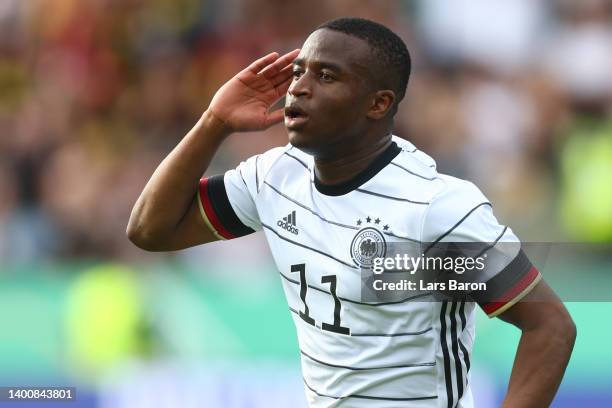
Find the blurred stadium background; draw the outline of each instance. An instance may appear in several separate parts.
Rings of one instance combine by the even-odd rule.
[[[308,1],[250,0],[0,0],[0,385],[77,385],[77,407],[304,407],[298,348],[279,280],[260,235],[171,254],[146,254],[128,243],[124,232],[131,207],[155,166],[193,125],[217,88],[253,59],[273,50],[284,51],[299,47],[312,28],[333,17],[350,15],[371,18],[393,28],[408,44],[415,64],[407,95],[397,116],[396,132],[436,158],[442,171],[475,181],[490,198],[501,221],[510,225],[526,241],[567,241],[601,243],[612,242],[612,2],[605,0],[558,1],[536,0]],[[555,407],[612,407],[612,303],[600,302],[568,303],[578,325],[578,342]],[[478,407],[496,407],[503,396],[519,332],[480,313],[473,365],[473,385]],[[209,173],[220,173],[253,154],[287,142],[284,128],[278,125],[264,133],[233,135],[223,146]],[[598,271],[603,293],[612,294],[611,253],[605,252],[581,262],[576,272]]]

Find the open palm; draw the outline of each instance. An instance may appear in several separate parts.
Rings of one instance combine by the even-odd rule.
[[[244,131],[265,129],[276,123],[280,122],[283,118],[283,109],[269,112],[269,108],[277,101],[286,94],[292,79],[292,61],[298,56],[299,48],[280,57],[278,53],[271,53],[255,61],[232,78],[219,89],[213,98],[209,107],[214,116],[221,120],[233,131]]]

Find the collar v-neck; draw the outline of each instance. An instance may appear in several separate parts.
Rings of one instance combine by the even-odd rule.
[[[385,167],[400,153],[401,149],[395,142],[392,142],[389,147],[375,158],[368,166],[368,167],[349,180],[337,184],[329,185],[322,184],[318,178],[314,174],[314,184],[316,189],[322,194],[332,196],[338,196],[346,194],[358,188],[372,178]]]

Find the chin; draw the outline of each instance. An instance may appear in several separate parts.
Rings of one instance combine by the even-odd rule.
[[[292,130],[288,129],[288,140],[291,145],[305,153],[316,157],[321,156],[326,156],[329,146],[325,139],[323,139],[319,133],[315,135],[299,130]]]
[[[312,145],[311,141],[302,134],[297,133],[289,131],[289,143],[294,147],[308,154],[313,155],[315,154],[317,150],[315,146]]]
[[[293,146],[297,148],[305,148],[309,145],[308,141],[309,138],[301,132],[293,130],[288,130],[288,137],[289,143]]]

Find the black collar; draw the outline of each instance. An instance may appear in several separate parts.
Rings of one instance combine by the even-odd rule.
[[[351,179],[341,183],[332,185],[328,185],[322,184],[318,178],[314,174],[314,184],[316,189],[322,194],[332,196],[338,196],[346,194],[356,189],[372,178],[381,170],[385,167],[400,153],[401,149],[395,142],[392,142],[390,146],[370,163],[368,167],[359,173]]]

